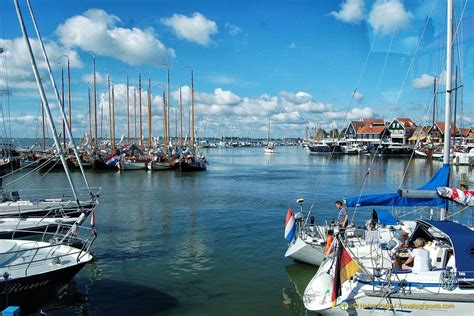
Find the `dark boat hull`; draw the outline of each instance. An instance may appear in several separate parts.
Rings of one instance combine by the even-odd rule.
[[[107,165],[104,160],[98,159],[93,159],[91,165],[93,170],[112,170],[117,171],[117,167],[114,165]]]
[[[2,276],[0,284],[0,309],[2,310],[8,306],[19,306],[22,314],[30,313],[35,311],[42,307],[49,299],[57,295],[57,292],[73,278],[84,266],[88,262],[84,262],[73,266],[58,270],[27,277],[17,278],[6,282]]]
[[[194,160],[190,162],[183,161],[178,163],[178,170],[181,172],[189,172],[206,171],[207,169],[207,163],[204,159],[200,159],[198,160]]]

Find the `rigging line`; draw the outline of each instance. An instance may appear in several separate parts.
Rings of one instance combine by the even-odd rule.
[[[436,1],[433,1],[433,4],[429,15],[425,22],[422,33],[419,40],[416,48],[411,59],[410,64],[406,72],[400,89],[396,100],[395,105],[397,105],[402,92],[405,85],[417,54],[421,45],[422,40],[424,36],[427,26],[429,18],[431,17],[435,6]],[[368,167],[372,166],[375,161],[375,157],[376,157],[381,144],[382,144],[383,137],[386,133],[383,133],[378,146],[377,147],[375,152],[371,163]],[[362,188],[360,192],[359,199],[360,200],[362,194],[365,188],[366,181],[365,180]],[[392,115],[394,111],[395,107],[393,107],[391,112],[390,114]],[[357,210],[357,206],[356,209],[353,215],[353,219]]]
[[[24,178],[32,174],[40,169],[52,160],[52,158],[50,158],[39,166],[30,171],[23,175],[5,184],[5,186],[7,186],[11,185],[20,181]]]
[[[355,94],[358,89],[367,65],[374,46],[374,44],[377,38],[377,32],[375,34],[370,47],[367,55],[365,61],[355,88],[352,94],[345,113],[343,121],[343,124],[347,124],[348,114],[352,106]],[[310,209],[307,216],[306,221],[309,217],[314,207],[316,199],[320,192],[323,183],[328,173],[327,171],[323,171],[321,178],[321,180],[318,184],[315,195],[312,202]],[[332,151],[329,157],[329,161],[331,161],[334,155],[336,146],[334,146]],[[340,136],[338,140],[342,137]]]
[[[392,35],[387,53],[385,57],[384,63],[382,69],[377,86],[377,91],[380,91],[380,87],[384,74],[389,55],[391,51],[392,46],[395,34],[398,29],[398,24],[397,24],[394,29],[392,33]]]

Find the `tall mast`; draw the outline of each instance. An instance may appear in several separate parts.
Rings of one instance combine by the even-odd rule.
[[[136,144],[137,140],[137,102],[136,98],[137,94],[136,93],[136,87],[134,87],[134,141]]]
[[[192,86],[191,97],[191,135],[191,142],[193,155],[194,155],[195,137],[194,115],[194,84],[193,69],[191,69],[191,82]]]
[[[89,132],[89,147],[91,151],[93,146],[92,126],[92,122],[91,107],[91,98],[90,85],[88,82],[88,114]]]
[[[65,100],[64,81],[64,68],[62,65],[61,70],[61,98],[62,108],[63,112],[65,108],[64,102]],[[64,148],[66,148],[66,144],[65,127],[65,122],[63,119],[62,126],[63,144]]]
[[[44,107],[41,101],[40,105],[42,110],[42,147],[41,145],[42,150],[45,150],[45,118]]]
[[[38,28],[36,22],[32,8],[29,0],[26,1],[29,9],[32,21],[48,71],[54,90],[56,98],[59,104],[60,98],[56,83],[47,54]],[[17,1],[15,1],[18,17],[20,21],[23,34],[28,47],[35,77],[38,86],[41,94],[45,93],[40,79],[34,58],[29,41],[27,37],[26,30]],[[67,132],[72,145],[71,147],[77,161],[86,186],[92,198],[93,194],[91,190],[81,162],[81,159],[77,151],[71,130],[68,125]],[[80,205],[74,186],[70,178],[67,164],[64,169],[69,181],[78,205]],[[63,122],[68,120],[61,106],[59,106]],[[42,95],[42,100],[47,102],[46,97]],[[47,103],[43,106],[50,108]],[[65,161],[62,157],[61,159],[63,164]],[[56,131],[55,127],[53,131]]]
[[[114,90],[114,86],[112,83],[112,110],[111,114],[112,120],[112,132],[111,136],[112,144],[112,150],[115,151],[115,101]]]
[[[93,53],[93,86],[94,106],[94,139],[95,145],[96,147],[98,143],[97,134],[98,130],[97,117],[97,100],[96,93],[97,95],[96,86],[96,66],[95,53]]]
[[[167,64],[167,101],[166,106],[167,104],[166,110],[167,114],[166,112],[167,123],[166,125],[167,131],[167,142],[169,145],[170,137],[170,110],[169,112],[170,106],[170,75],[169,64]]]
[[[70,60],[68,56],[67,60],[67,64],[68,80],[68,104],[69,124],[69,128],[72,132],[72,119],[71,100],[71,90],[70,71]]]
[[[108,98],[109,116],[109,137],[112,144],[112,132],[113,134],[112,127],[112,113],[111,94],[111,85],[110,74],[107,75],[108,93]]]
[[[445,120],[444,143],[444,149],[443,164],[450,164],[450,143],[451,139],[450,135],[451,129],[450,127],[451,119],[450,109],[451,105],[451,93],[452,60],[452,35],[453,31],[452,27],[453,19],[453,0],[447,0],[447,31],[446,64],[446,78],[445,111]],[[440,212],[440,220],[444,220],[446,217],[447,209],[442,208]]]
[[[67,178],[69,183],[76,202],[80,206],[80,202],[71,177],[69,171],[62,147],[60,144],[55,125],[53,117],[51,113],[42,82],[40,77],[39,72],[33,53],[30,41],[26,29],[22,15],[19,7],[18,0],[14,0],[15,7],[22,32],[28,51],[34,75],[39,91],[42,100],[42,104],[45,111],[48,117],[49,124],[55,144]],[[51,71],[49,66],[49,62],[47,62],[50,73]],[[31,13],[31,6],[30,11]],[[29,6],[29,0],[28,3]]]
[[[168,144],[166,140],[166,101],[167,103],[165,92],[163,89],[163,140],[164,144],[165,152],[167,152]]]
[[[453,123],[453,129],[454,133],[453,138],[453,144],[456,145],[456,131],[457,133],[456,124],[457,106],[457,92],[458,88],[457,83],[457,67],[456,65],[455,72],[455,82],[453,91],[454,90],[455,90],[454,99],[454,104]]]
[[[179,145],[182,146],[183,142],[183,113],[182,100],[182,96],[181,85],[179,90],[180,96],[180,128],[179,141]]]
[[[151,99],[151,79],[149,76],[148,85],[147,97],[148,107],[148,145],[150,149],[152,146],[152,118]]]
[[[129,110],[129,80],[128,73],[127,71],[126,78],[126,106],[127,124],[127,143],[130,144],[130,129]]]
[[[140,132],[139,135],[140,137],[139,142],[141,147],[143,147],[142,130],[142,102],[141,91],[142,87],[141,86],[141,73],[139,73],[139,111],[139,124],[140,122],[139,131]]]

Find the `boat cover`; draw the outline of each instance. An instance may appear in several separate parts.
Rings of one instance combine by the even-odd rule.
[[[398,224],[398,222],[397,218],[392,215],[389,211],[385,210],[373,210],[374,214],[373,215],[374,218],[376,215],[376,218],[379,224],[390,225],[394,225]]]
[[[365,206],[394,206],[399,207],[422,206],[428,206],[447,207],[447,200],[439,198],[402,198],[399,193],[388,193],[386,194],[374,194],[357,197],[346,198],[346,204],[348,207]],[[439,169],[429,182],[417,189],[420,190],[435,190],[439,187],[445,187],[449,185],[450,168],[449,164],[444,164],[442,168]]]
[[[419,237],[425,238],[425,240],[434,239],[430,234],[428,228],[431,226],[444,233],[450,240],[453,247],[454,257],[455,255],[456,268],[458,272],[463,272],[472,276],[473,272],[472,272],[474,265],[474,231],[463,225],[448,220],[440,221],[425,221],[419,220],[417,226],[409,239],[412,241]],[[428,238],[425,236],[428,234]]]

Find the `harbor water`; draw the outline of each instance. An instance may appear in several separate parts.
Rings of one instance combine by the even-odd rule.
[[[285,216],[289,206],[297,211],[296,198],[304,198],[304,211],[314,206],[312,211],[317,223],[333,220],[338,214],[333,202],[347,196],[379,192],[393,192],[400,187],[415,188],[425,183],[440,166],[442,162],[403,158],[372,158],[368,156],[346,156],[334,157],[309,155],[302,147],[279,147],[276,154],[264,154],[262,148],[235,148],[209,149],[207,153],[209,167],[207,172],[192,173],[136,171],[120,172],[87,172],[91,185],[102,187],[100,202],[95,218],[98,237],[92,248],[95,259],[75,277],[64,294],[43,307],[43,311],[51,315],[81,314],[92,315],[295,315],[307,314],[300,295],[317,268],[293,262],[283,256],[288,245],[283,237]],[[63,172],[53,172],[45,176],[31,179],[33,188],[68,187]],[[367,221],[369,210],[357,210],[355,223]],[[456,181],[462,173],[469,173],[467,166],[453,169],[452,179]],[[79,182],[81,175],[76,171],[72,177]],[[471,214],[464,214],[467,221],[471,219]]]

